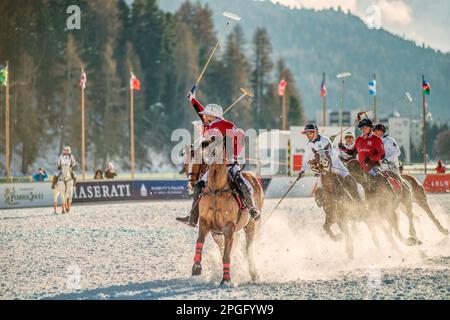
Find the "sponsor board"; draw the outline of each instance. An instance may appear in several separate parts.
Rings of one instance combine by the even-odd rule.
[[[450,174],[428,174],[425,178],[423,185],[427,193],[443,193],[450,192]]]
[[[133,182],[133,200],[157,199],[161,200],[168,199],[183,199],[188,197],[187,181],[183,180],[179,180],[175,181],[137,181]]]
[[[78,182],[75,189],[73,199],[73,203],[97,202],[102,201],[122,201],[133,200],[133,181],[95,181],[93,182]]]
[[[18,183],[14,184],[0,184],[0,208],[7,209],[29,207],[51,206],[53,202],[53,195],[50,183]]]

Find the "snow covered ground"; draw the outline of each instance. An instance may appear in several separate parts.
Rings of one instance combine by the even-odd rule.
[[[0,210],[0,299],[450,299],[450,239],[440,234],[421,209],[414,205],[418,235],[424,243],[419,247],[406,247],[399,243],[400,252],[394,250],[386,243],[382,252],[376,250],[368,236],[366,227],[361,224],[352,224],[352,231],[355,236],[355,260],[347,261],[342,242],[334,243],[327,237],[322,228],[324,216],[311,198],[286,199],[264,227],[256,252],[256,259],[261,278],[257,283],[251,283],[242,251],[244,236],[240,236],[232,261],[232,287],[223,289],[218,286],[221,279],[221,262],[218,251],[210,237],[207,241],[203,263],[204,274],[196,279],[190,276],[197,231],[174,221],[176,216],[184,215],[190,206],[189,201],[124,203],[93,205],[79,205],[68,215],[54,215],[51,208],[8,210]],[[445,226],[450,228],[450,195],[433,195],[429,197],[434,212]],[[277,203],[276,199],[267,201],[265,207],[266,214]],[[401,215],[402,233],[406,235],[406,219]]]

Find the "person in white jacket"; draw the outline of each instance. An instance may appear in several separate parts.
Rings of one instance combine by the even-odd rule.
[[[335,150],[330,139],[327,137],[320,135],[318,128],[315,124],[307,124],[302,132],[309,139],[304,148],[305,151],[303,164],[299,175],[303,176],[306,171],[310,168],[310,161],[315,159],[313,150],[318,151],[328,149],[331,160],[331,168],[332,172],[342,177],[344,185],[354,200],[360,202],[361,198],[358,192],[357,183],[351,175],[340,159],[338,154]],[[316,200],[321,207],[323,191],[321,181],[319,177],[316,193]]]
[[[400,177],[399,162],[398,158],[401,154],[401,151],[395,139],[390,136],[386,133],[386,127],[382,124],[376,124],[374,127],[374,134],[381,138],[383,142],[385,151],[385,157],[381,163],[381,170],[394,173]]]
[[[71,170],[71,174],[74,181],[74,185],[75,187],[77,177],[76,175],[75,168],[77,165],[77,163],[74,157],[71,152],[71,148],[69,146],[65,146],[63,150],[63,152],[59,157],[57,163],[57,168],[58,170],[53,177],[52,185],[51,188],[54,189],[58,179],[61,173],[61,169],[63,165],[67,165],[69,166]]]

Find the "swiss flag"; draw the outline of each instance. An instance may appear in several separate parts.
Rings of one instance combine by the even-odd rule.
[[[141,86],[140,82],[137,78],[133,73],[131,73],[130,86],[131,89],[134,90],[140,91],[141,90]]]
[[[283,96],[285,92],[287,84],[287,83],[284,78],[279,84],[278,88],[278,92],[279,96]]]

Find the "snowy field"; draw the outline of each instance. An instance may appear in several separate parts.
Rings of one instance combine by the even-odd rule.
[[[441,235],[422,210],[414,206],[418,236],[424,243],[419,247],[406,247],[399,243],[400,251],[394,250],[383,240],[385,250],[377,251],[369,239],[366,226],[356,223],[351,225],[355,240],[355,260],[347,261],[342,242],[333,243],[322,230],[324,218],[321,209],[317,208],[311,197],[286,200],[264,227],[256,249],[256,260],[261,278],[256,284],[251,282],[242,252],[243,235],[241,235],[232,258],[232,288],[219,288],[222,267],[218,251],[211,238],[207,239],[203,263],[204,274],[196,279],[190,276],[197,230],[176,222],[175,217],[185,214],[190,206],[189,201],[125,203],[94,205],[79,205],[68,215],[54,215],[51,208],[8,210],[0,210],[0,299],[450,299],[450,239]],[[450,195],[433,195],[428,197],[433,209],[446,228],[450,227]],[[276,204],[277,200],[267,200],[265,207],[266,214]],[[403,234],[406,235],[406,218],[401,214],[400,219]]]

